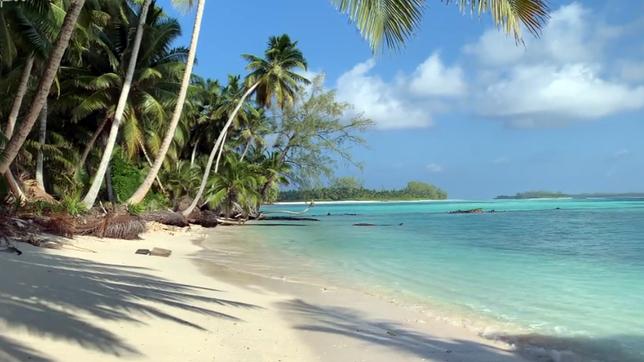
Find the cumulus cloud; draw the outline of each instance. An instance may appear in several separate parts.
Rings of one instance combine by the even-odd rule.
[[[461,61],[451,64],[443,62],[439,53],[435,52],[418,65],[413,71],[401,74],[393,80],[384,80],[374,71],[375,61],[371,60],[358,64],[339,78],[337,82],[338,96],[343,100],[354,104],[356,109],[375,121],[380,129],[423,127],[430,126],[433,118],[439,113],[453,109],[495,120],[500,120],[512,127],[553,127],[564,126],[574,122],[590,121],[626,112],[644,109],[644,62],[638,60],[637,52],[632,52],[629,59],[620,59],[614,49],[631,47],[641,28],[630,24],[609,25],[599,20],[599,16],[580,4],[573,2],[554,11],[540,38],[525,37],[525,45],[517,45],[513,38],[496,29],[488,29],[474,42],[461,47]]]
[[[512,40],[495,30],[486,31],[476,43],[464,46],[464,53],[475,56],[485,70],[485,77],[480,77],[477,86],[480,90],[474,100],[474,111],[489,118],[502,119],[512,126],[525,127],[560,126],[576,121],[592,120],[623,112],[644,108],[644,85],[633,84],[620,79],[612,79],[604,72],[608,66],[604,51],[607,42],[621,36],[624,28],[592,22],[592,13],[577,3],[572,3],[552,13],[552,19],[545,28],[541,39],[527,39],[526,47],[517,47]],[[631,64],[623,66],[623,73],[629,74],[631,79],[637,78],[639,69]]]
[[[633,87],[601,78],[593,67],[582,63],[575,63],[563,66],[545,65],[516,66],[507,77],[488,87],[485,96],[485,102],[481,102],[480,111],[487,116],[506,119],[513,125],[521,127],[554,126],[562,125],[575,120],[590,120],[604,117],[618,112],[638,109],[644,107],[644,87]]]
[[[439,173],[443,172],[444,169],[442,165],[435,163],[431,163],[427,165],[426,164],[426,168],[429,172],[434,173]]]
[[[352,104],[356,111],[360,112],[375,122],[377,127],[381,129],[393,129],[426,127],[432,125],[432,114],[442,108],[440,102],[443,98],[464,94],[466,90],[463,72],[460,67],[446,67],[441,60],[439,55],[435,53],[417,67],[413,74],[402,74],[392,81],[387,81],[371,73],[376,64],[373,59],[358,64],[340,76],[336,84],[338,98]]]
[[[409,86],[412,93],[421,96],[457,96],[465,94],[466,88],[463,71],[460,67],[446,67],[441,60],[438,54],[436,52],[419,65],[409,81]]]

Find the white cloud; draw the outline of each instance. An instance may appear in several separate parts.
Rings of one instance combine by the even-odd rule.
[[[421,96],[454,96],[463,95],[466,91],[466,86],[463,71],[460,67],[446,67],[442,62],[438,54],[436,52],[419,65],[409,81],[409,85],[411,93]]]
[[[499,117],[509,120],[513,125],[522,127],[551,126],[561,125],[574,120],[588,120],[600,118],[622,111],[634,110],[644,107],[644,86],[634,88],[627,85],[602,79],[595,68],[581,63],[577,63],[560,67],[553,65],[539,65],[517,66],[513,68],[509,77],[489,86],[484,97],[481,101],[480,109],[483,114],[493,117]]]
[[[572,3],[552,13],[551,20],[545,28],[541,39],[526,38],[526,47],[516,46],[513,40],[495,30],[486,31],[476,43],[464,46],[464,53],[475,56],[484,70],[478,80],[477,87],[481,91],[471,92],[477,95],[473,103],[475,112],[494,119],[502,119],[512,126],[525,127],[559,126],[574,122],[601,118],[622,112],[644,108],[644,86],[610,78],[603,70],[611,67],[603,53],[607,42],[623,35],[623,28],[593,22],[591,12],[577,3]],[[638,68],[622,68],[634,78],[638,77]]]
[[[427,165],[426,164],[426,168],[429,172],[434,173],[440,173],[444,171],[444,169],[442,165],[435,163],[431,163]]]
[[[432,122],[429,113],[412,105],[392,86],[379,77],[368,74],[375,65],[375,61],[372,59],[365,62],[357,64],[354,68],[340,76],[337,82],[337,92],[338,98],[353,105],[355,110],[362,113],[376,123],[377,127],[383,129],[408,128],[429,126]]]
[[[374,73],[375,61],[371,60],[358,64],[337,80],[338,98],[353,104],[358,111],[375,121],[380,129],[424,127],[432,125],[432,117],[451,109],[458,109],[494,120],[500,120],[513,127],[554,127],[609,117],[620,113],[644,109],[644,61],[638,61],[638,55],[629,54],[630,59],[620,59],[615,49],[633,45],[633,40],[640,32],[640,28],[627,24],[612,25],[601,22],[596,14],[578,3],[574,2],[553,11],[540,39],[525,36],[525,45],[516,44],[513,38],[496,29],[485,31],[477,41],[462,48],[463,59],[456,63],[445,63],[437,52],[428,57],[411,72],[403,73],[392,80],[386,80]]]
[[[442,110],[441,102],[443,97],[455,96],[463,94],[466,88],[462,70],[458,67],[445,67],[436,52],[419,65],[413,74],[409,75],[404,74],[391,81],[385,81],[380,77],[370,73],[376,64],[373,59],[358,64],[340,76],[337,82],[337,92],[338,98],[353,105],[356,111],[360,112],[375,122],[377,127],[381,129],[393,129],[426,127],[432,125],[432,113]]]

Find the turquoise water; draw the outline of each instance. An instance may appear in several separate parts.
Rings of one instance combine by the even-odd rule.
[[[285,226],[244,228],[246,233],[253,233],[262,244],[287,256],[290,264],[301,264],[326,279],[356,285],[405,300],[430,304],[449,316],[457,316],[483,331],[493,332],[505,338],[556,349],[573,350],[589,359],[623,361],[644,361],[644,200],[522,200],[475,202],[442,202],[317,205],[306,214],[319,218],[320,222],[304,222],[305,227]],[[480,208],[497,212],[482,214],[447,214],[449,210]],[[279,215],[279,210],[299,210],[303,206],[275,205],[264,208],[271,215]],[[391,226],[355,227],[353,223],[391,224]]]

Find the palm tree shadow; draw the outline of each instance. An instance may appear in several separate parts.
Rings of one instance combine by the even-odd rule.
[[[22,361],[45,362],[52,362],[54,361],[42,355],[37,351],[29,347],[23,345],[11,339],[1,336],[0,337],[0,361]]]
[[[375,346],[404,353],[412,357],[428,358],[433,361],[488,361],[501,362],[523,360],[517,354],[489,345],[467,340],[441,338],[409,329],[392,321],[368,319],[356,310],[350,308],[314,305],[298,299],[285,302],[280,305],[283,310],[296,316],[296,320],[306,322],[294,326],[298,330],[335,335],[355,339],[366,343],[365,347]],[[373,353],[369,358],[380,358]],[[390,357],[384,357],[378,360],[386,360]],[[365,354],[370,351],[365,348]]]
[[[30,248],[25,248],[22,256],[0,255],[0,268],[4,273],[0,286],[0,323],[5,323],[8,327],[21,329],[33,334],[49,338],[66,340],[80,345],[84,348],[96,350],[115,356],[142,355],[139,350],[108,330],[88,321],[83,315],[89,315],[103,320],[136,323],[144,323],[141,317],[150,316],[171,321],[186,327],[201,330],[206,329],[197,323],[171,314],[172,308],[224,319],[238,321],[238,317],[215,310],[210,306],[221,306],[241,308],[259,308],[255,305],[204,295],[222,291],[191,285],[176,283],[151,275],[143,268],[99,263],[78,258],[35,252]],[[47,361],[34,350],[9,339],[0,339],[0,356],[10,356],[17,361],[26,360],[25,356],[31,356],[33,360]],[[173,307],[160,309],[154,305]]]

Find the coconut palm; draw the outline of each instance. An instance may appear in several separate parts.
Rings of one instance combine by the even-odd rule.
[[[145,179],[140,186],[126,203],[131,204],[136,204],[142,201],[147,194],[156,179],[165,159],[171,144],[175,136],[175,132],[180,121],[189,86],[191,81],[192,71],[195,59],[202,19],[205,6],[205,0],[198,0],[193,30],[187,59],[179,92],[173,114],[154,162]]]
[[[402,44],[413,32],[420,22],[424,0],[332,0],[340,12],[344,13],[355,23],[363,35],[369,42],[372,49],[376,50],[384,43],[390,47],[396,47]],[[520,40],[522,23],[532,32],[537,33],[548,18],[548,8],[544,0],[459,0],[460,7],[463,11],[468,9],[473,12],[480,13],[490,11],[496,24],[503,27],[506,32],[514,34]],[[174,136],[174,132],[178,124],[190,81],[190,75],[193,66],[205,4],[205,0],[198,0],[196,13],[187,65],[172,120],[166,132],[162,145],[155,161],[145,180],[132,197],[128,201],[129,205],[141,202],[151,187],[161,167]],[[249,94],[254,91],[251,86]]]
[[[187,209],[182,211],[185,216],[189,215],[197,205],[204,192],[211,169],[217,152],[222,152],[228,130],[249,96],[256,90],[260,90],[257,100],[259,104],[266,105],[271,104],[271,99],[276,98],[279,105],[286,106],[293,100],[293,96],[301,83],[309,83],[307,79],[294,72],[295,69],[306,70],[307,64],[302,54],[297,47],[297,42],[292,42],[287,35],[269,38],[268,46],[265,52],[265,59],[250,55],[243,55],[249,62],[248,68],[251,72],[246,81],[250,85],[239,101],[234,110],[229,114],[228,119],[214,145],[205,168],[200,187],[192,203]]]
[[[85,148],[79,166],[81,166],[106,124],[114,124],[119,110],[118,101],[122,99],[122,91],[130,69],[134,69],[131,81],[131,86],[121,121],[123,149],[130,159],[134,159],[137,154],[146,153],[154,139],[146,135],[167,121],[167,111],[174,103],[174,95],[178,86],[177,80],[183,69],[183,63],[186,53],[182,48],[170,49],[170,45],[180,34],[180,28],[176,20],[165,18],[160,10],[155,8],[147,18],[147,28],[135,68],[120,63],[117,59],[126,59],[131,49],[128,45],[130,22],[136,22],[140,18],[131,9],[129,15],[121,24],[115,23],[105,30],[102,36],[105,40],[98,49],[84,53],[82,64],[88,65],[78,68],[74,67],[64,69],[64,80],[61,85],[64,93],[59,105],[61,114],[66,111],[72,114],[71,122],[90,121],[100,124]],[[105,161],[104,152],[101,161]]]
[[[50,90],[64,54],[68,46],[85,0],[72,0],[68,7],[61,27],[56,40],[52,47],[47,60],[30,106],[22,122],[11,138],[0,156],[0,173],[5,174],[9,169],[9,167],[17,155],[39,116],[49,94]]]
[[[257,191],[260,177],[256,166],[239,160],[237,154],[233,153],[228,153],[224,160],[221,171],[209,179],[208,188],[205,198],[211,208],[220,208],[226,217],[230,217],[235,212],[240,212],[247,215],[253,211],[260,200],[260,196]]]
[[[123,116],[125,111],[129,93],[131,88],[140,48],[143,35],[143,29],[146,22],[147,15],[151,0],[145,0],[142,6],[137,28],[125,76],[119,97],[107,142],[100,164],[89,190],[83,200],[83,204],[88,208],[92,207],[97,197],[111,158]]]
[[[256,149],[262,149],[266,143],[264,137],[271,132],[271,128],[263,108],[254,108],[248,115],[241,126],[243,127],[239,137],[243,144],[243,149],[240,157],[240,161],[243,161],[246,157],[252,145],[254,145]]]
[[[54,37],[53,30],[60,22],[54,11],[49,11],[56,5],[40,1],[30,1],[24,4],[8,4],[0,9],[0,36],[3,40],[0,44],[0,70],[2,66],[10,68],[15,64],[14,70],[20,74],[17,80],[17,85],[13,91],[6,89],[8,94],[15,94],[11,104],[4,133],[5,138],[11,138],[24,98],[27,93],[32,71],[36,57],[44,57],[50,47],[50,38]],[[5,174],[6,181],[14,196],[22,202],[27,200],[18,182],[9,169]],[[1,87],[11,88],[8,84]],[[20,58],[20,54],[25,54],[24,58]],[[11,73],[7,78],[11,80]]]

